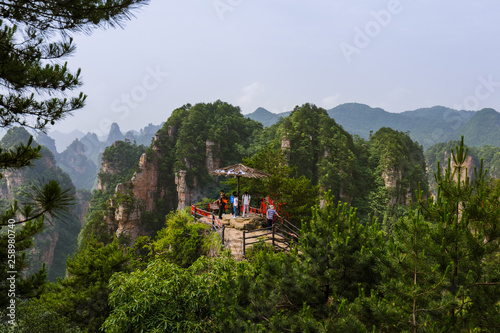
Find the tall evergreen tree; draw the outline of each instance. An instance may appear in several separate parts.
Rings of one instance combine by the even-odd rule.
[[[60,120],[69,113],[83,107],[86,96],[82,92],[76,97],[66,98],[64,94],[81,86],[80,69],[71,74],[66,63],[60,65],[57,61],[71,55],[76,49],[69,34],[82,31],[89,32],[97,28],[120,25],[123,21],[131,16],[131,11],[148,2],[148,0],[94,0],[78,1],[7,0],[0,3],[0,83],[3,88],[0,95],[0,127],[9,127],[17,124],[26,127],[42,130]],[[38,232],[43,225],[43,218],[48,215],[55,214],[66,207],[70,199],[68,191],[62,189],[57,183],[52,181],[30,189],[31,202],[26,205],[18,205],[16,201],[0,216],[4,234],[0,240],[0,280],[0,306],[5,309],[8,286],[5,274],[9,271],[16,271],[17,298],[29,297],[35,294],[38,286],[44,281],[44,270],[30,278],[24,280],[20,274],[25,264],[21,252],[29,247],[31,236]],[[15,147],[0,148],[0,172],[10,168],[20,168],[30,165],[33,160],[40,157],[40,147],[32,147],[32,138]],[[15,225],[26,223],[23,227],[16,229],[16,248],[6,247],[9,243],[8,234]],[[7,258],[16,262],[7,268]]]
[[[444,328],[451,330],[464,330],[472,326],[491,331],[500,330],[500,316],[497,308],[500,297],[499,272],[498,268],[493,269],[488,263],[500,253],[500,199],[498,188],[494,188],[488,180],[481,164],[479,170],[474,169],[474,178],[470,179],[465,165],[467,154],[463,138],[453,151],[444,174],[436,173],[437,194],[435,199],[431,198],[427,201],[420,200],[422,215],[434,225],[431,235],[433,241],[440,246],[440,251],[433,253],[434,259],[442,272],[446,272],[446,292],[455,298],[449,309],[448,315],[442,323]]]
[[[498,269],[498,260],[500,252],[500,188],[488,180],[482,166],[474,172],[474,178],[470,180],[465,165],[467,153],[463,140],[453,150],[447,166],[442,174],[439,162],[435,176],[437,185],[437,196],[425,200],[421,191],[418,197],[418,207],[411,209],[408,217],[399,221],[395,226],[394,237],[389,243],[390,252],[393,259],[392,274],[386,277],[379,295],[384,297],[372,302],[372,310],[378,319],[379,328],[384,331],[470,332],[475,330],[479,332],[494,332],[500,330],[500,318],[498,307],[500,300],[500,273]]]
[[[9,0],[0,2],[0,57],[2,61],[0,65],[0,85],[7,89],[7,94],[0,94],[0,126],[5,127],[15,124],[43,130],[47,125],[64,118],[68,113],[83,107],[86,96],[82,93],[69,99],[63,97],[65,92],[73,90],[81,85],[79,70],[72,74],[65,63],[61,65],[55,62],[72,54],[76,50],[69,33],[85,31],[89,32],[100,27],[121,25],[124,20],[129,18],[132,11],[149,0],[99,0],[77,1],[47,1]],[[45,100],[46,95],[52,96],[59,95]]]

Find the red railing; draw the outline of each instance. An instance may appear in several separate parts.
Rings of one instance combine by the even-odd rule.
[[[207,217],[211,223],[207,221],[199,220],[206,224],[211,224],[212,228],[212,230],[217,232],[220,235],[223,246],[224,244],[224,236],[225,226],[221,224],[220,220],[219,219],[213,212],[199,208],[199,206],[195,205],[191,205],[191,215],[194,217],[195,221],[200,217]],[[209,205],[207,204],[205,205],[199,205],[202,206],[207,206],[207,209],[209,209]]]
[[[270,197],[266,197],[261,199],[260,210],[261,210],[261,214],[266,214],[268,205],[266,205],[266,201],[268,201],[269,205],[273,205],[274,206],[276,211],[279,215],[284,216],[285,219],[289,220],[289,214],[288,212],[282,213],[283,209],[281,208],[287,204],[288,203],[282,203],[273,201]]]

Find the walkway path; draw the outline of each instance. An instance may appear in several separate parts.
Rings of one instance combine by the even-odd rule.
[[[224,235],[224,243],[225,247],[230,249],[233,255],[237,260],[241,260],[244,258],[243,243],[243,230],[252,231],[251,235],[246,236],[257,237],[269,233],[269,230],[265,228],[266,219],[260,215],[251,213],[248,217],[238,217],[234,218],[231,214],[224,214],[221,223],[225,226]],[[246,251],[251,247],[250,243],[257,242],[257,238],[253,238],[247,241]],[[212,222],[210,218],[206,217],[202,217],[198,219],[206,223],[211,224]],[[279,234],[275,234],[275,240],[282,240],[283,238]],[[266,243],[272,243],[272,240],[268,234]],[[262,228],[263,230],[255,231],[254,230]]]

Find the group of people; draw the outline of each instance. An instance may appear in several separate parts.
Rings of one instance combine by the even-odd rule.
[[[217,201],[219,208],[219,218],[222,218],[222,214],[225,214],[226,208],[229,201],[231,205],[231,212],[233,213],[233,217],[237,217],[239,215],[240,207],[243,207],[242,214],[243,218],[246,215],[248,218],[250,211],[250,205],[251,197],[247,190],[242,197],[240,193],[233,192],[229,200],[223,190],[221,190],[220,195]]]
[[[217,201],[219,208],[219,218],[222,218],[222,214],[225,214],[228,202],[231,204],[231,211],[233,214],[234,219],[239,216],[240,207],[242,207],[242,217],[249,217],[250,209],[250,205],[251,197],[247,190],[241,197],[240,193],[233,192],[229,200],[224,191],[220,189],[220,195]],[[266,212],[267,224],[268,227],[271,227],[275,216],[281,217],[276,211],[273,205],[270,205]]]

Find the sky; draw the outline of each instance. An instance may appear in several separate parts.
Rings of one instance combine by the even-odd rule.
[[[95,31],[90,35],[75,35],[76,53],[65,60],[73,71],[81,67],[84,85],[80,88],[88,97],[85,106],[51,128],[66,133],[76,129],[101,135],[107,133],[112,122],[118,123],[123,132],[166,121],[173,110],[187,103],[213,102],[219,99],[240,107],[243,114],[248,114],[261,107],[275,113],[290,111],[297,105],[311,103],[329,109],[343,103],[354,102],[382,108],[390,112],[399,112],[438,105],[459,109],[474,110],[491,107],[500,112],[500,19],[500,2],[493,0],[472,1],[430,0],[362,0],[358,1],[314,0],[151,0],[150,4],[135,12],[135,17],[122,28]]]

